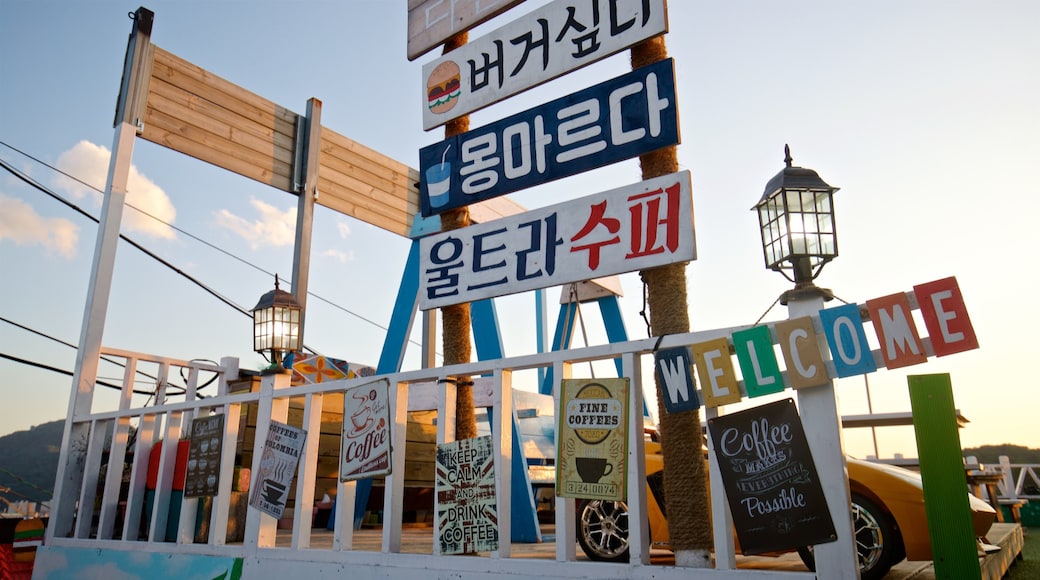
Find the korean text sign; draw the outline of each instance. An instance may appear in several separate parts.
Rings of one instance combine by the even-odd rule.
[[[420,149],[421,209],[425,217],[637,156],[679,142],[679,132],[673,61],[667,59],[482,127]]]
[[[423,310],[691,260],[696,258],[690,174],[684,171],[517,215],[420,239],[420,306]]]
[[[556,494],[562,497],[623,501],[625,496],[629,378],[610,379],[565,379],[561,381],[559,443],[557,453],[557,473]]]
[[[556,0],[423,66],[423,128],[428,130],[461,116],[618,52],[634,44],[667,32],[665,0]]]

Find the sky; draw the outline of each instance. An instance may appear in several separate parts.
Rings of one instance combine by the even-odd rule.
[[[1030,304],[1040,235],[1031,218],[1040,214],[1036,169],[1040,154],[1039,4],[1030,0],[877,2],[671,1],[666,46],[675,61],[680,118],[679,166],[692,172],[698,259],[687,267],[690,319],[695,331],[787,318],[775,299],[792,284],[764,266],[754,206],[769,179],[783,168],[784,144],[790,144],[795,165],[811,168],[838,190],[835,199],[840,256],[825,267],[816,282],[850,303],[912,290],[915,284],[956,276],[981,348],[912,367],[835,381],[842,414],[860,413],[874,412],[910,411],[907,375],[950,373],[957,408],[970,421],[960,434],[963,447],[1004,442],[1040,448],[1040,385],[1030,372],[1036,311]],[[322,125],[415,168],[420,148],[443,139],[443,129],[421,130],[422,66],[440,51],[407,61],[405,1],[152,0],[154,44],[293,111],[304,113],[309,97],[323,101]],[[0,0],[0,159],[96,216],[102,200],[95,190],[55,173],[52,167],[102,189],[114,136],[112,121],[134,3],[115,1]],[[296,198],[139,139],[135,145],[127,202],[163,222],[126,209],[122,232],[247,310],[273,285],[272,273],[291,280]],[[0,354],[72,371],[76,352],[56,340],[78,343],[97,228],[92,222],[12,176],[0,171]],[[410,241],[319,206],[316,210],[305,344],[324,355],[376,366]],[[265,364],[251,349],[249,319],[125,243],[118,250],[104,345],[187,360],[239,356],[244,369]],[[0,436],[66,416],[71,378],[0,357]],[[470,115],[474,128],[625,73],[631,65],[624,52]],[[638,162],[627,161],[509,195],[526,208],[541,207],[639,181]],[[533,297],[521,295],[500,300],[506,356],[535,352]],[[621,307],[630,338],[646,337],[639,277],[626,273]],[[910,427],[877,430],[880,456],[916,453]],[[875,453],[870,432],[845,432],[846,450],[859,457]],[[474,39],[546,2],[529,1],[470,33]],[[585,308],[587,335],[575,344],[604,342],[595,311]],[[419,349],[411,345],[403,368],[419,368]]]

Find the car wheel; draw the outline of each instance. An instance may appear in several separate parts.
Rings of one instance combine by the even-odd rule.
[[[900,539],[893,519],[875,503],[863,496],[853,493],[851,497],[852,518],[861,579],[866,580],[880,580],[901,558]],[[812,546],[797,550],[803,561],[810,570],[815,571],[815,565]]]
[[[624,502],[597,500],[582,500],[578,506],[577,531],[577,540],[583,551],[592,561],[628,562],[629,558],[629,515],[627,506]]]

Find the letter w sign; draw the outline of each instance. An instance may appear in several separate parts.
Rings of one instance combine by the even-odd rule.
[[[672,413],[697,409],[700,405],[695,389],[692,373],[692,359],[688,347],[678,347],[655,352],[655,368],[664,398],[665,412]]]

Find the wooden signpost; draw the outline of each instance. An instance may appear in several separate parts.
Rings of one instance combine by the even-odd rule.
[[[590,279],[673,263],[694,260],[696,255],[690,173],[683,171],[488,223],[426,237],[420,240],[421,261],[419,307],[424,310],[448,305]]]

